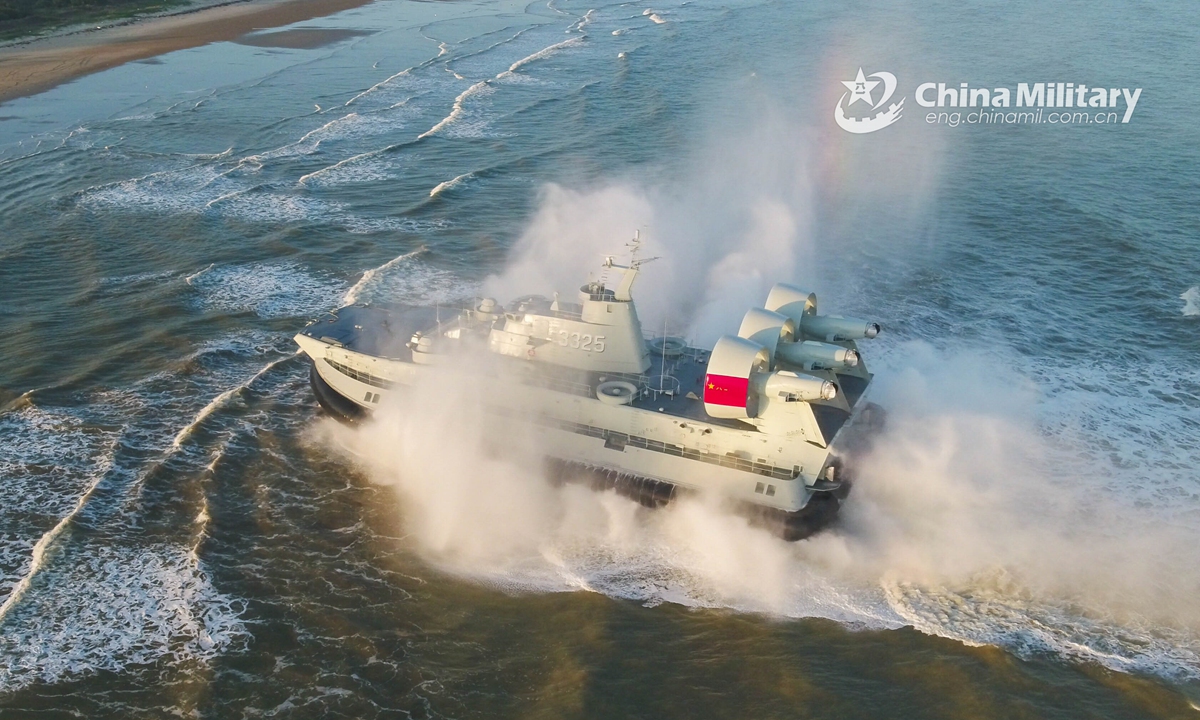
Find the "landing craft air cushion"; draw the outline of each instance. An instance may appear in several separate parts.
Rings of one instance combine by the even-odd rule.
[[[642,263],[635,258],[625,267],[607,258],[604,275],[619,274],[614,288],[602,280],[583,284],[575,304],[536,295],[517,298],[504,307],[490,297],[448,308],[365,303],[344,307],[310,323],[294,340],[312,361],[311,384],[321,407],[343,420],[362,420],[394,394],[460,366],[453,359],[473,353],[488,361],[476,372],[507,380],[488,385],[486,411],[537,426],[555,468],[585,474],[597,485],[614,488],[653,507],[668,502],[681,491],[717,493],[790,540],[803,538],[831,522],[849,489],[842,455],[882,416],[878,407],[864,400],[871,378],[855,342],[877,336],[881,326],[868,321],[817,314],[817,296],[782,282],[771,289],[763,307],[747,311],[736,334],[721,337],[710,352],[673,337],[645,338],[631,293]]]

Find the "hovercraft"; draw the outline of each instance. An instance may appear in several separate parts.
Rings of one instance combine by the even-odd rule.
[[[644,336],[631,292],[642,263],[636,253],[627,266],[606,258],[605,275],[618,275],[614,288],[601,279],[581,286],[576,303],[531,294],[503,305],[492,298],[479,298],[453,308],[368,303],[344,307],[310,323],[294,340],[312,361],[311,382],[317,400],[328,413],[348,422],[362,421],[391,396],[448,370],[465,353],[485,356],[489,368],[501,368],[508,381],[488,396],[487,412],[538,427],[557,478],[586,476],[595,487],[615,490],[656,508],[687,492],[716,493],[790,541],[807,537],[833,521],[851,486],[845,456],[882,421],[882,410],[865,399],[872,377],[855,343],[878,335],[879,323],[818,314],[817,295],[789,284],[775,284],[762,307],[748,309],[736,333],[721,337],[711,349],[692,347],[680,338]]]

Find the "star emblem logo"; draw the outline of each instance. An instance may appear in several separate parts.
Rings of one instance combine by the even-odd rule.
[[[874,102],[872,97],[872,93],[875,87],[879,85],[881,81],[873,80],[867,80],[861,67],[859,67],[855,80],[842,82],[851,93],[850,97],[847,103],[847,107],[860,100],[866,102],[868,106],[873,106]]]
[[[865,75],[863,68],[859,66],[855,79],[841,82],[846,89],[834,109],[834,119],[839,126],[848,132],[859,134],[874,132],[890,125],[900,118],[904,103],[903,97],[890,105],[886,105],[897,89],[897,78],[893,73],[882,71]],[[857,116],[846,113],[860,100],[866,103],[873,115],[863,116],[863,111],[859,110]],[[882,97],[878,101],[874,101],[874,91],[882,84]]]

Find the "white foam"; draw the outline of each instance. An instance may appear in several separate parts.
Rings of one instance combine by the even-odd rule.
[[[372,283],[377,274],[385,272],[398,265],[414,259],[428,251],[424,245],[415,250],[398,256],[378,267],[365,271],[362,276],[346,293],[342,299],[342,306],[348,306],[357,303],[360,293]]]
[[[450,272],[429,265],[420,259],[426,252],[424,247],[400,256],[377,268],[367,271],[343,298],[343,304],[347,305],[362,302],[382,301],[427,304],[438,302],[447,302],[474,294],[476,287]]]
[[[516,71],[528,64],[547,57],[563,49],[580,45],[583,41],[583,37],[573,37],[568,39],[544,48],[521,59],[511,64],[507,70],[497,75],[496,78],[499,79],[511,77]]]
[[[29,589],[31,581],[45,566],[48,550],[86,504],[111,466],[117,437],[114,432],[94,429],[70,414],[50,412],[29,403],[0,417],[0,433],[5,439],[5,453],[0,458],[0,477],[5,478],[0,493],[0,527],[5,528],[0,545],[3,573],[0,577],[0,590],[6,591],[0,604],[0,623]],[[53,525],[29,526],[29,518],[54,518]],[[10,512],[14,518],[5,519]],[[21,534],[23,530],[35,535]]]
[[[167,660],[173,664],[210,660],[243,644],[249,636],[240,619],[245,604],[216,590],[204,571],[184,548],[157,546],[137,549],[108,545],[91,545],[69,549],[71,561],[56,563],[24,598],[18,610],[5,619],[5,631],[0,636],[0,688],[11,691],[37,682],[48,683]]]
[[[215,397],[198,412],[191,421],[180,430],[173,439],[171,445],[172,449],[177,450],[181,448],[184,441],[207,418],[214,412],[222,407],[235,395],[250,387],[255,381],[280,364],[292,358],[284,357],[266,364],[245,381],[222,392]]]
[[[1181,294],[1180,298],[1186,302],[1182,310],[1182,314],[1189,317],[1200,316],[1200,286],[1193,286]]]
[[[44,567],[47,550],[82,509],[93,494],[102,479],[102,476],[94,479],[92,483],[79,498],[74,508],[60,519],[58,523],[43,535],[34,545],[31,552],[28,571],[10,590],[8,596],[0,607],[0,623],[1,625],[12,608],[22,600],[29,588],[32,580]]]
[[[568,27],[567,32],[576,32],[580,31],[592,21],[596,11],[595,9],[589,9],[577,22]]]
[[[667,22],[667,21],[657,14],[652,13],[648,16],[651,21],[657,24],[663,24]]]
[[[318,208],[324,212],[327,208],[316,202],[267,193],[258,193],[248,197],[243,194],[248,188],[214,165],[199,165],[177,170],[160,171],[141,177],[93,188],[81,194],[78,199],[79,204],[86,207],[119,208],[147,212],[180,214],[185,213],[199,214],[211,210],[214,199],[221,202],[220,211],[250,219],[287,217],[293,219],[308,217]],[[304,210],[296,206],[297,202],[310,204]]]
[[[475,83],[459,94],[454,100],[450,113],[417,138],[423,139],[442,132],[455,125],[455,135],[461,137],[481,137],[483,127],[488,124],[483,121],[473,124],[463,124],[461,120],[466,110],[467,101],[476,96],[484,96],[493,92],[492,82],[498,80],[510,80],[517,77],[516,72],[521,68],[531,63],[549,56],[565,48],[576,46],[582,42],[582,36],[576,36],[540,49],[512,63],[508,69],[496,75],[490,80],[483,80]],[[511,38],[491,46],[488,50],[513,41],[526,31],[522,30]],[[462,77],[459,73],[446,67],[458,77]]]
[[[858,477],[840,525],[802,543],[787,544],[702,498],[680,501],[664,511],[650,512],[620,498],[572,486],[552,488],[523,459],[543,453],[538,435],[509,424],[504,437],[512,459],[485,451],[493,428],[475,399],[487,393],[460,379],[381,407],[374,424],[354,430],[331,427],[340,447],[352,447],[375,480],[397,486],[408,510],[407,528],[431,562],[448,572],[517,592],[591,591],[653,604],[667,602],[793,617],[825,617],[857,627],[893,628],[905,625],[970,644],[999,645],[1021,656],[1052,654],[1113,668],[1190,679],[1200,678],[1200,613],[1191,590],[1199,574],[1190,561],[1200,530],[1195,520],[1165,523],[1157,511],[1142,508],[1128,482],[1109,492],[1090,483],[1091,465],[1080,465],[1037,425],[1041,402],[1037,385],[1005,364],[1004,353],[946,353],[921,344],[896,348],[875,364],[877,391],[892,414],[873,451],[857,462]],[[1194,461],[1187,466],[1192,497],[1174,500],[1196,515]],[[1101,425],[1095,437],[1112,442],[1112,427]],[[1109,421],[1124,428],[1127,417]]]
[[[158,172],[142,177],[90,189],[79,196],[78,203],[86,207],[119,208],[136,211],[177,214],[188,213],[196,214],[213,213],[246,221],[273,224],[322,221],[350,225],[371,221],[351,215],[344,204],[304,195],[268,191],[262,186],[249,186],[225,170],[214,167],[197,166],[179,170]],[[394,157],[381,157],[389,148],[382,148],[350,157],[303,177],[305,184],[318,187],[331,184],[389,179],[400,160]],[[240,163],[245,166],[245,157]]]
[[[1137,672],[1184,680],[1200,678],[1200,646],[1194,636],[1130,619],[1120,622],[1110,618],[1089,616],[1066,604],[1057,604],[1029,597],[1018,584],[998,572],[991,577],[978,577],[970,588],[959,589],[892,581],[883,583],[889,602],[908,624],[924,633],[945,637],[973,646],[990,645],[1007,648],[1023,658],[1052,654],[1086,662],[1093,662],[1119,672]]]
[[[186,284],[191,285],[194,279],[198,278],[199,276],[212,269],[215,265],[215,263],[210,263],[208,266],[196,272],[185,277]]]
[[[413,68],[406,68],[406,69],[394,74],[354,96],[343,105],[348,106],[363,97],[383,87],[400,78],[408,76]],[[443,43],[439,48],[439,57],[445,52]]]
[[[233,394],[226,391],[198,411],[193,422],[171,442],[169,423],[160,422],[165,413],[188,407],[208,386],[221,384],[243,364],[241,360],[273,351],[279,339],[264,333],[221,338],[205,344],[183,362],[204,368],[206,372],[161,372],[139,381],[133,389],[98,392],[79,417],[68,410],[50,410],[28,405],[0,416],[0,432],[7,440],[0,460],[0,570],[0,599],[0,692],[94,673],[156,663],[202,662],[239,645],[247,635],[239,619],[242,603],[213,589],[198,554],[209,520],[206,498],[201,500],[190,536],[181,543],[128,547],[122,542],[139,542],[143,536],[110,535],[104,517],[138,495],[147,474],[180,449],[182,439]],[[118,450],[128,442],[139,447],[164,447],[156,460],[133,467],[116,467]],[[74,533],[74,521],[94,505],[101,487],[106,488],[105,505],[88,523],[98,532]],[[289,356],[269,363],[238,387],[246,387]],[[133,475],[133,482],[103,483]],[[197,286],[213,281],[206,275]],[[237,355],[231,367],[227,354]]]
[[[256,222],[291,222],[334,217],[345,212],[341,204],[315,198],[276,192],[256,178],[266,164],[280,159],[317,154],[326,143],[341,143],[362,147],[367,139],[402,129],[418,109],[409,105],[412,95],[381,109],[343,114],[303,133],[298,139],[275,148],[244,156],[234,162],[228,161],[229,152],[213,156],[168,156],[174,162],[183,157],[189,164],[156,171],[142,176],[89,188],[77,195],[77,202],[84,207],[121,208],[140,211],[171,213],[214,213]],[[315,184],[389,179],[398,160],[385,155],[390,146],[359,153],[303,177],[300,182]]]
[[[483,80],[472,85],[457,96],[452,106],[451,112],[427,131],[417,137],[421,139],[431,136],[437,133],[452,124],[460,118],[464,112],[463,105],[466,100],[472,96],[491,91],[487,80]]]
[[[443,191],[454,188],[460,185],[470,178],[474,177],[474,173],[465,173],[450,180],[440,183],[432,189],[429,194],[430,197],[435,197],[442,193]]]
[[[344,291],[344,284],[335,278],[317,274],[296,263],[286,262],[268,262],[220,266],[196,278],[191,285],[198,293],[198,299],[204,307],[225,312],[253,312],[265,318],[306,316],[331,306]]]
[[[304,185],[315,179],[322,179],[326,182],[338,182],[337,178],[323,177],[345,169],[349,166],[380,155],[394,148],[396,146],[389,146],[360,153],[318,170],[300,177],[298,183]],[[387,175],[380,175],[378,169],[373,172],[369,171],[359,173],[353,177],[358,180],[373,180],[386,179]]]
[[[359,234],[366,234],[384,232],[400,232],[418,234],[426,234],[436,232],[454,226],[449,220],[441,219],[420,220],[402,217],[366,218],[355,216],[350,216],[344,219],[343,225],[348,232]]]

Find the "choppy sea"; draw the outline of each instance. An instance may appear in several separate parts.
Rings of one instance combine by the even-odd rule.
[[[0,108],[0,717],[396,718],[400,717],[1185,718],[1200,715],[1200,106],[1191,78],[1200,62],[1200,22],[1190,3],[907,3],[679,2],[379,2],[363,8],[114,68]],[[814,288],[824,311],[877,319],[886,331],[863,349],[890,424],[862,464],[839,525],[811,540],[788,545],[697,499],[654,513],[615,496],[546,485],[528,466],[479,453],[487,418],[393,412],[374,427],[350,431],[320,416],[291,335],[318,314],[353,301],[448,302],[468,295],[570,292],[609,254],[623,253],[636,230],[653,256],[635,290],[645,324],[709,344],[780,280]],[[1143,90],[1128,124],[929,124],[913,90],[923,81],[991,88],[1048,81]],[[834,124],[833,109],[859,69],[896,75],[905,115],[877,133],[851,135]]]

